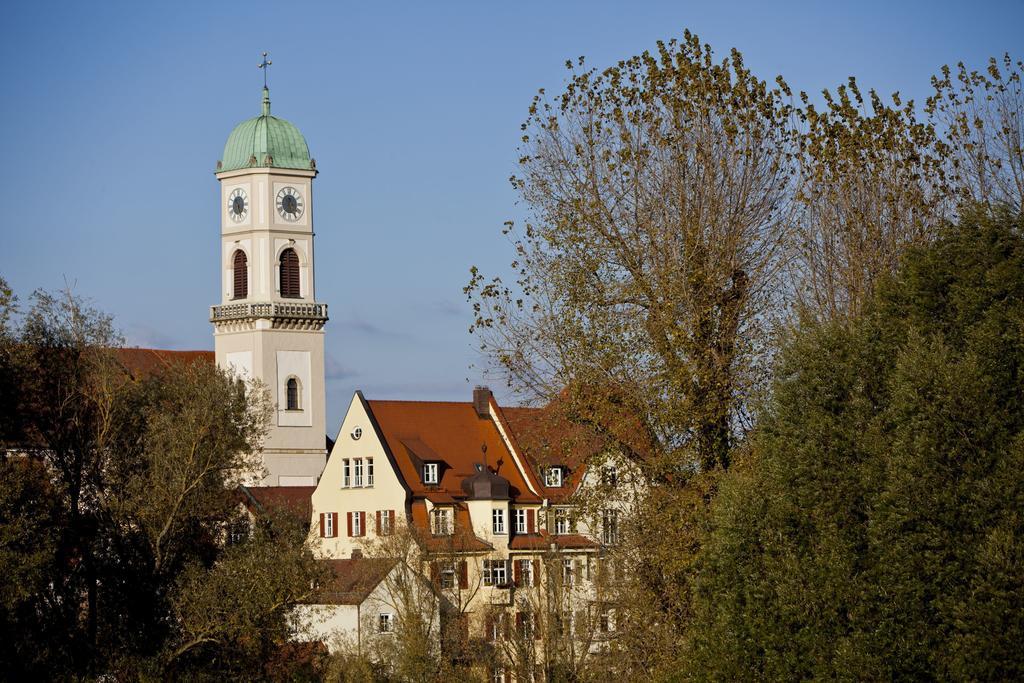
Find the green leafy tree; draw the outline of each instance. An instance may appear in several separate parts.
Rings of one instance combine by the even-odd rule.
[[[911,250],[898,274],[884,285],[853,324],[812,324],[793,336],[784,352],[773,396],[746,458],[728,473],[713,504],[712,530],[701,560],[696,622],[679,663],[691,678],[724,680],[865,679],[1013,680],[1024,675],[1020,643],[1024,635],[1024,469],[1024,386],[1020,383],[1024,366],[1024,240],[1020,216],[1007,212],[968,214],[958,225],[945,228],[933,246]]]

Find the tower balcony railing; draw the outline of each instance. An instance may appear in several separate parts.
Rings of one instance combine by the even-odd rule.
[[[224,322],[238,320],[265,319],[291,319],[295,320],[326,321],[328,317],[328,305],[321,303],[293,302],[246,302],[211,306],[210,322]]]

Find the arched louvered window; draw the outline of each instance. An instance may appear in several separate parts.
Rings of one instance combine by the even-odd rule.
[[[291,298],[300,298],[299,269],[299,259],[294,249],[288,248],[281,253],[280,260],[280,289],[282,297]]]
[[[299,404],[298,383],[295,377],[287,379],[286,388],[286,400],[287,410],[299,410]]]
[[[233,299],[247,299],[248,289],[247,257],[242,250],[235,250],[233,257]]]

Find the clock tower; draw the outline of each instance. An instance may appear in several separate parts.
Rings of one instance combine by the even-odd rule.
[[[263,447],[263,473],[249,477],[249,483],[273,486],[316,485],[326,460],[324,342],[327,305],[316,300],[315,287],[312,184],[317,172],[304,138],[293,124],[271,115],[269,89],[264,85],[261,115],[242,122],[231,132],[216,170],[221,192],[221,304],[211,307],[210,319],[214,327],[216,363],[242,376],[260,380],[270,393],[274,410],[269,431]]]

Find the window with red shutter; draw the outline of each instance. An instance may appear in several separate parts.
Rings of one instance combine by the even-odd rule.
[[[338,530],[338,512],[330,513],[332,517],[332,531],[331,536],[336,537],[339,535]]]
[[[299,259],[294,249],[288,248],[281,253],[280,260],[280,288],[281,296],[287,298],[300,298]]]
[[[242,250],[235,250],[233,257],[233,299],[247,299],[248,289],[247,257]]]
[[[353,535],[352,512],[347,512],[347,534],[350,538]]]
[[[459,562],[459,589],[468,589],[468,568],[467,563],[464,559]]]
[[[527,533],[536,533],[535,518],[535,511],[532,509],[527,509]]]
[[[382,531],[381,526],[381,512],[379,509],[375,514],[375,533],[380,536]]]
[[[325,513],[320,513],[319,517],[320,533],[320,537],[325,537]]]

